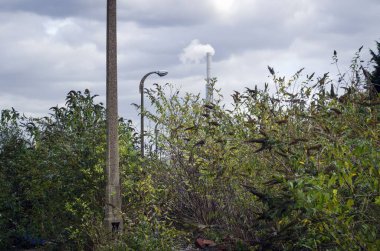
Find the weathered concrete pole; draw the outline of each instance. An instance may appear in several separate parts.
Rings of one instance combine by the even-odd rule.
[[[122,231],[123,225],[121,214],[121,195],[120,186],[119,163],[118,127],[118,116],[117,81],[117,44],[116,21],[116,0],[107,0],[107,41],[106,56],[107,60],[106,65],[106,108],[107,142],[106,165],[106,176],[107,180],[106,191],[105,220],[105,226],[110,231]]]

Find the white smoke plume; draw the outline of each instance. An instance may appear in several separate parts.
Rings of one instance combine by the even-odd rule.
[[[189,63],[200,63],[205,57],[208,52],[212,55],[214,55],[215,51],[213,47],[209,44],[201,44],[199,40],[197,39],[193,39],[188,46],[184,48],[182,52],[179,56],[180,61],[184,64]]]

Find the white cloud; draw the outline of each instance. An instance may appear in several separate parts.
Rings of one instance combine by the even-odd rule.
[[[169,71],[169,75],[162,78],[150,77],[146,83],[149,88],[154,82],[163,83],[169,81],[192,93],[204,92],[206,69],[204,61],[207,52],[218,52],[213,58],[212,75],[218,79],[217,87],[221,87],[223,95],[228,99],[233,89],[240,91],[257,83],[261,88],[264,81],[269,83],[267,65],[273,66],[279,74],[289,76],[302,67],[306,67],[305,72],[323,73],[329,70],[334,77],[336,69],[330,62],[333,49],[337,49],[342,70],[346,68],[358,47],[364,44],[363,55],[368,54],[368,48],[375,49],[375,40],[380,40],[377,22],[380,5],[380,0],[319,0],[192,0],[132,0],[118,2],[118,45],[119,111],[121,116],[135,119],[138,113],[130,104],[139,102],[138,83],[144,74],[153,70],[164,69]],[[80,0],[0,0],[0,108],[15,106],[20,112],[41,113],[37,108],[46,103],[48,107],[62,102],[68,90],[88,88],[95,94],[99,94],[103,101],[105,95],[106,1]]]
[[[45,28],[47,34],[50,35],[54,36],[55,35],[63,28],[67,26],[70,26],[75,25],[73,21],[71,19],[67,18],[66,19],[58,20],[50,20],[44,24]]]
[[[225,0],[221,1],[219,0],[212,0],[211,2],[214,8],[217,12],[218,13],[222,15],[230,15],[236,11],[238,6],[237,2],[233,0]]]
[[[195,39],[191,41],[191,43],[186,47],[185,47],[179,57],[180,61],[184,64],[189,63],[199,63],[205,58],[206,54],[207,53],[211,53],[211,55],[215,55],[215,51],[213,47],[209,44],[201,44],[199,40]]]

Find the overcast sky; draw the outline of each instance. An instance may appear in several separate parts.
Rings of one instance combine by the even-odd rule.
[[[269,81],[267,65],[273,66],[280,75],[289,76],[305,66],[305,74],[330,72],[332,77],[337,74],[335,66],[331,64],[333,51],[337,49],[341,68],[346,68],[357,49],[363,45],[363,56],[368,58],[368,49],[375,49],[375,40],[380,40],[380,0],[118,0],[118,60],[119,114],[125,118],[131,118],[136,122],[137,111],[130,104],[139,102],[138,84],[142,76],[151,70],[166,70],[170,73],[162,78],[151,76],[145,82],[146,88],[155,83],[174,83],[185,91],[204,93],[206,67],[204,58],[206,51],[214,52],[211,75],[219,79],[218,85],[227,99],[233,90],[239,90],[256,85],[262,87],[265,81]],[[71,90],[90,89],[92,93],[100,95],[98,101],[105,101],[105,90],[106,0],[0,0],[0,109],[13,107],[17,110],[28,115],[43,116],[47,114],[49,107],[64,104],[65,95]]]

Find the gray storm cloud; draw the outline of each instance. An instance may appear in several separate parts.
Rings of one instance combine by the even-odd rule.
[[[205,58],[206,54],[207,53],[211,53],[211,55],[215,55],[215,49],[209,44],[201,44],[199,40],[197,39],[193,39],[188,46],[184,48],[182,52],[179,56],[180,61],[184,64],[191,63],[199,63]]]
[[[166,69],[171,73],[163,79],[151,79],[151,81],[169,81],[179,85],[189,92],[199,92],[203,86],[206,52],[217,53],[213,65],[213,76],[218,77],[218,84],[227,100],[232,90],[243,90],[245,86],[258,85],[259,89],[268,79],[267,65],[273,66],[279,73],[289,76],[304,66],[310,72],[335,74],[335,65],[330,65],[332,50],[338,50],[340,67],[344,69],[351,64],[351,57],[360,46],[364,45],[363,54],[368,54],[368,48],[375,48],[374,40],[380,40],[377,20],[380,10],[380,0],[319,0],[285,0],[277,1],[255,0],[131,0],[118,2],[118,57],[120,97],[120,112],[122,117],[137,118],[138,112],[130,107],[129,103],[138,103],[140,97],[137,86],[141,78],[146,72],[156,69]],[[88,88],[103,101],[105,97],[106,19],[106,1],[80,0],[0,0],[0,109],[14,106],[19,111],[38,114],[45,114],[51,105],[63,102],[66,93],[72,89],[81,90]]]

